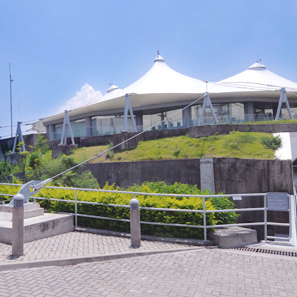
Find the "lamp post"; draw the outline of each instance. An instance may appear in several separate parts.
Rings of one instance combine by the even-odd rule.
[[[11,71],[10,62],[9,64],[9,72],[10,88],[10,107],[11,123],[11,137],[13,137],[13,119],[12,104],[12,84],[13,80],[11,78]]]

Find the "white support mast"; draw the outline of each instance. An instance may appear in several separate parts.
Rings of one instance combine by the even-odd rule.
[[[132,107],[130,101],[130,94],[126,94],[125,99],[124,117],[123,128],[123,132],[127,132],[128,113],[129,110],[130,112],[131,118],[133,123],[134,131],[135,132],[137,132],[136,122],[135,121]]]
[[[19,143],[21,143],[22,148],[22,152],[25,152],[26,151],[25,148],[23,136],[22,137],[21,124],[23,122],[17,122],[17,126],[15,138],[13,148],[12,153],[15,153],[17,143],[17,139],[19,136]]]
[[[208,92],[206,92],[204,96],[204,100],[201,113],[198,124],[199,127],[202,123],[203,117],[205,112],[205,108],[208,107],[210,108],[216,124],[218,124],[218,121],[216,116],[211,102],[210,97]]]
[[[286,92],[285,88],[281,88],[281,92],[279,102],[277,111],[276,115],[275,120],[279,120],[280,118],[280,114],[283,102],[284,103],[285,103],[291,120],[293,118],[292,115],[290,107],[287,96],[286,97]]]
[[[68,128],[70,133],[72,144],[75,145],[74,139],[70,123],[68,112],[66,109],[65,111],[63,125],[62,130],[61,141],[59,145],[66,145],[67,143],[67,130]]]

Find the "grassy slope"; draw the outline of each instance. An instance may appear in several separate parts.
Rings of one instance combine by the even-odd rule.
[[[115,155],[111,158],[102,157],[94,159],[92,162],[134,161],[147,160],[173,159],[178,158],[190,158],[213,157],[233,157],[244,158],[267,159],[274,159],[274,150],[265,148],[260,139],[272,135],[268,133],[260,133],[246,132],[242,133],[238,132],[234,132],[227,135],[215,135],[207,137],[197,138],[191,138],[187,136],[183,136],[160,139],[140,142],[136,149],[113,154]],[[96,146],[77,149],[73,154],[76,161],[83,161],[107,149],[107,146]]]

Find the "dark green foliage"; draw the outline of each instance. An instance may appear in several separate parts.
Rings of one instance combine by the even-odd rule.
[[[221,213],[215,213],[215,219],[217,220],[217,224],[234,224],[240,215],[235,212],[223,212]],[[236,208],[235,204],[228,198],[224,197],[219,197],[217,198],[211,198],[211,202],[215,209],[232,209]]]
[[[275,136],[277,137],[271,136],[267,136],[269,137],[263,137],[261,141],[264,146],[269,149],[275,150],[281,147],[282,145],[282,141],[280,137],[281,136]]]
[[[114,151],[113,150],[109,150],[106,154],[106,157],[112,159],[114,155]],[[108,149],[110,149],[114,146],[113,143],[114,142],[110,142],[108,145]]]
[[[8,177],[21,172],[25,172],[25,177],[23,181],[24,182],[35,179],[36,180],[43,180],[52,177],[73,167],[78,164],[71,156],[60,155],[57,159],[52,159],[50,156],[49,147],[46,143],[44,136],[40,134],[38,136],[36,145],[33,147],[31,152],[28,151],[20,153],[20,160],[17,165],[13,165],[5,161],[5,159],[0,162],[0,179],[5,182],[9,181]],[[81,167],[77,167],[77,168],[62,175],[61,177],[54,179],[53,184],[57,186],[66,186],[86,188],[98,188],[98,183],[90,171],[83,171]],[[21,147],[21,142],[18,146]]]
[[[41,153],[37,151],[32,151],[34,152],[31,152],[28,158],[28,167],[33,168],[31,169],[36,169],[37,167],[41,165]]]
[[[169,185],[164,182],[160,181],[161,182],[146,182],[141,185],[134,185],[126,190],[138,192],[146,192],[176,194],[180,194],[197,195],[202,194],[206,195],[210,195],[214,194],[207,190],[202,192],[198,189],[196,185],[192,185],[179,183],[176,183],[172,185]],[[217,198],[206,198],[206,200],[211,200],[212,205],[217,209],[235,209],[236,205],[227,197],[219,197]],[[218,224],[234,224],[240,215],[235,212],[226,212],[224,213],[215,213],[215,219]],[[185,197],[176,197],[178,200],[185,199]]]
[[[80,167],[74,169],[65,173],[59,177],[55,178],[53,181],[53,185],[60,186],[70,187],[89,188],[98,188],[98,183],[90,171],[82,171]],[[73,157],[61,154],[58,158],[51,161],[47,163],[47,167],[44,169],[43,174],[41,179],[44,180],[50,177],[52,177],[73,167],[78,164],[74,161]]]
[[[36,143],[34,147],[34,151],[39,151],[42,153],[40,154],[44,154],[49,150],[49,146],[50,145],[46,144],[48,140],[46,139],[44,139],[44,135],[40,134],[38,134]]]
[[[9,182],[9,181],[8,177],[10,176],[12,171],[15,166],[8,162],[4,159],[0,162],[0,180],[3,182]]]
[[[203,200],[199,197],[184,197],[183,194],[210,195],[210,191],[205,191],[201,192],[195,185],[191,185],[176,183],[173,185],[168,185],[164,182],[147,182],[141,185],[136,185],[126,190],[148,193],[176,193],[181,195],[177,197],[142,195],[135,195],[139,201],[140,207],[181,209],[198,210],[203,210]],[[87,201],[100,203],[105,205],[100,205],[78,204],[78,213],[103,217],[129,220],[130,214],[129,207],[115,207],[105,204],[122,205],[129,205],[132,196],[131,194],[103,192],[78,191],[77,194],[78,201]],[[166,223],[167,224],[203,225],[203,217],[202,213],[185,212],[176,212],[140,209],[141,221]],[[163,236],[170,237],[190,238],[203,239],[203,229],[199,228],[164,226],[158,226],[146,224],[141,225],[142,234]],[[130,232],[129,223],[116,221],[90,218],[83,218],[79,217],[78,222],[80,226],[124,232]],[[74,190],[55,189],[42,189],[37,196],[48,198],[54,198],[74,201],[75,195]],[[68,203],[61,201],[40,200],[40,205],[49,211],[74,213],[74,203]],[[214,225],[220,223],[227,224],[236,222],[238,215],[234,212],[220,214],[208,213],[206,217],[208,225]],[[206,210],[235,208],[233,203],[228,198],[222,197],[217,198],[207,198],[205,204]],[[0,186],[0,192],[16,194],[17,188],[5,186]],[[103,190],[123,190],[118,187],[110,186],[107,183]]]
[[[173,154],[175,158],[178,158],[180,154],[181,150],[179,147],[176,147],[174,150]]]

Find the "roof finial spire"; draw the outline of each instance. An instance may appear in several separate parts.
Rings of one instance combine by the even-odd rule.
[[[157,50],[157,56],[154,61],[154,62],[158,61],[161,62],[165,62],[165,61],[161,56],[159,50]]]

